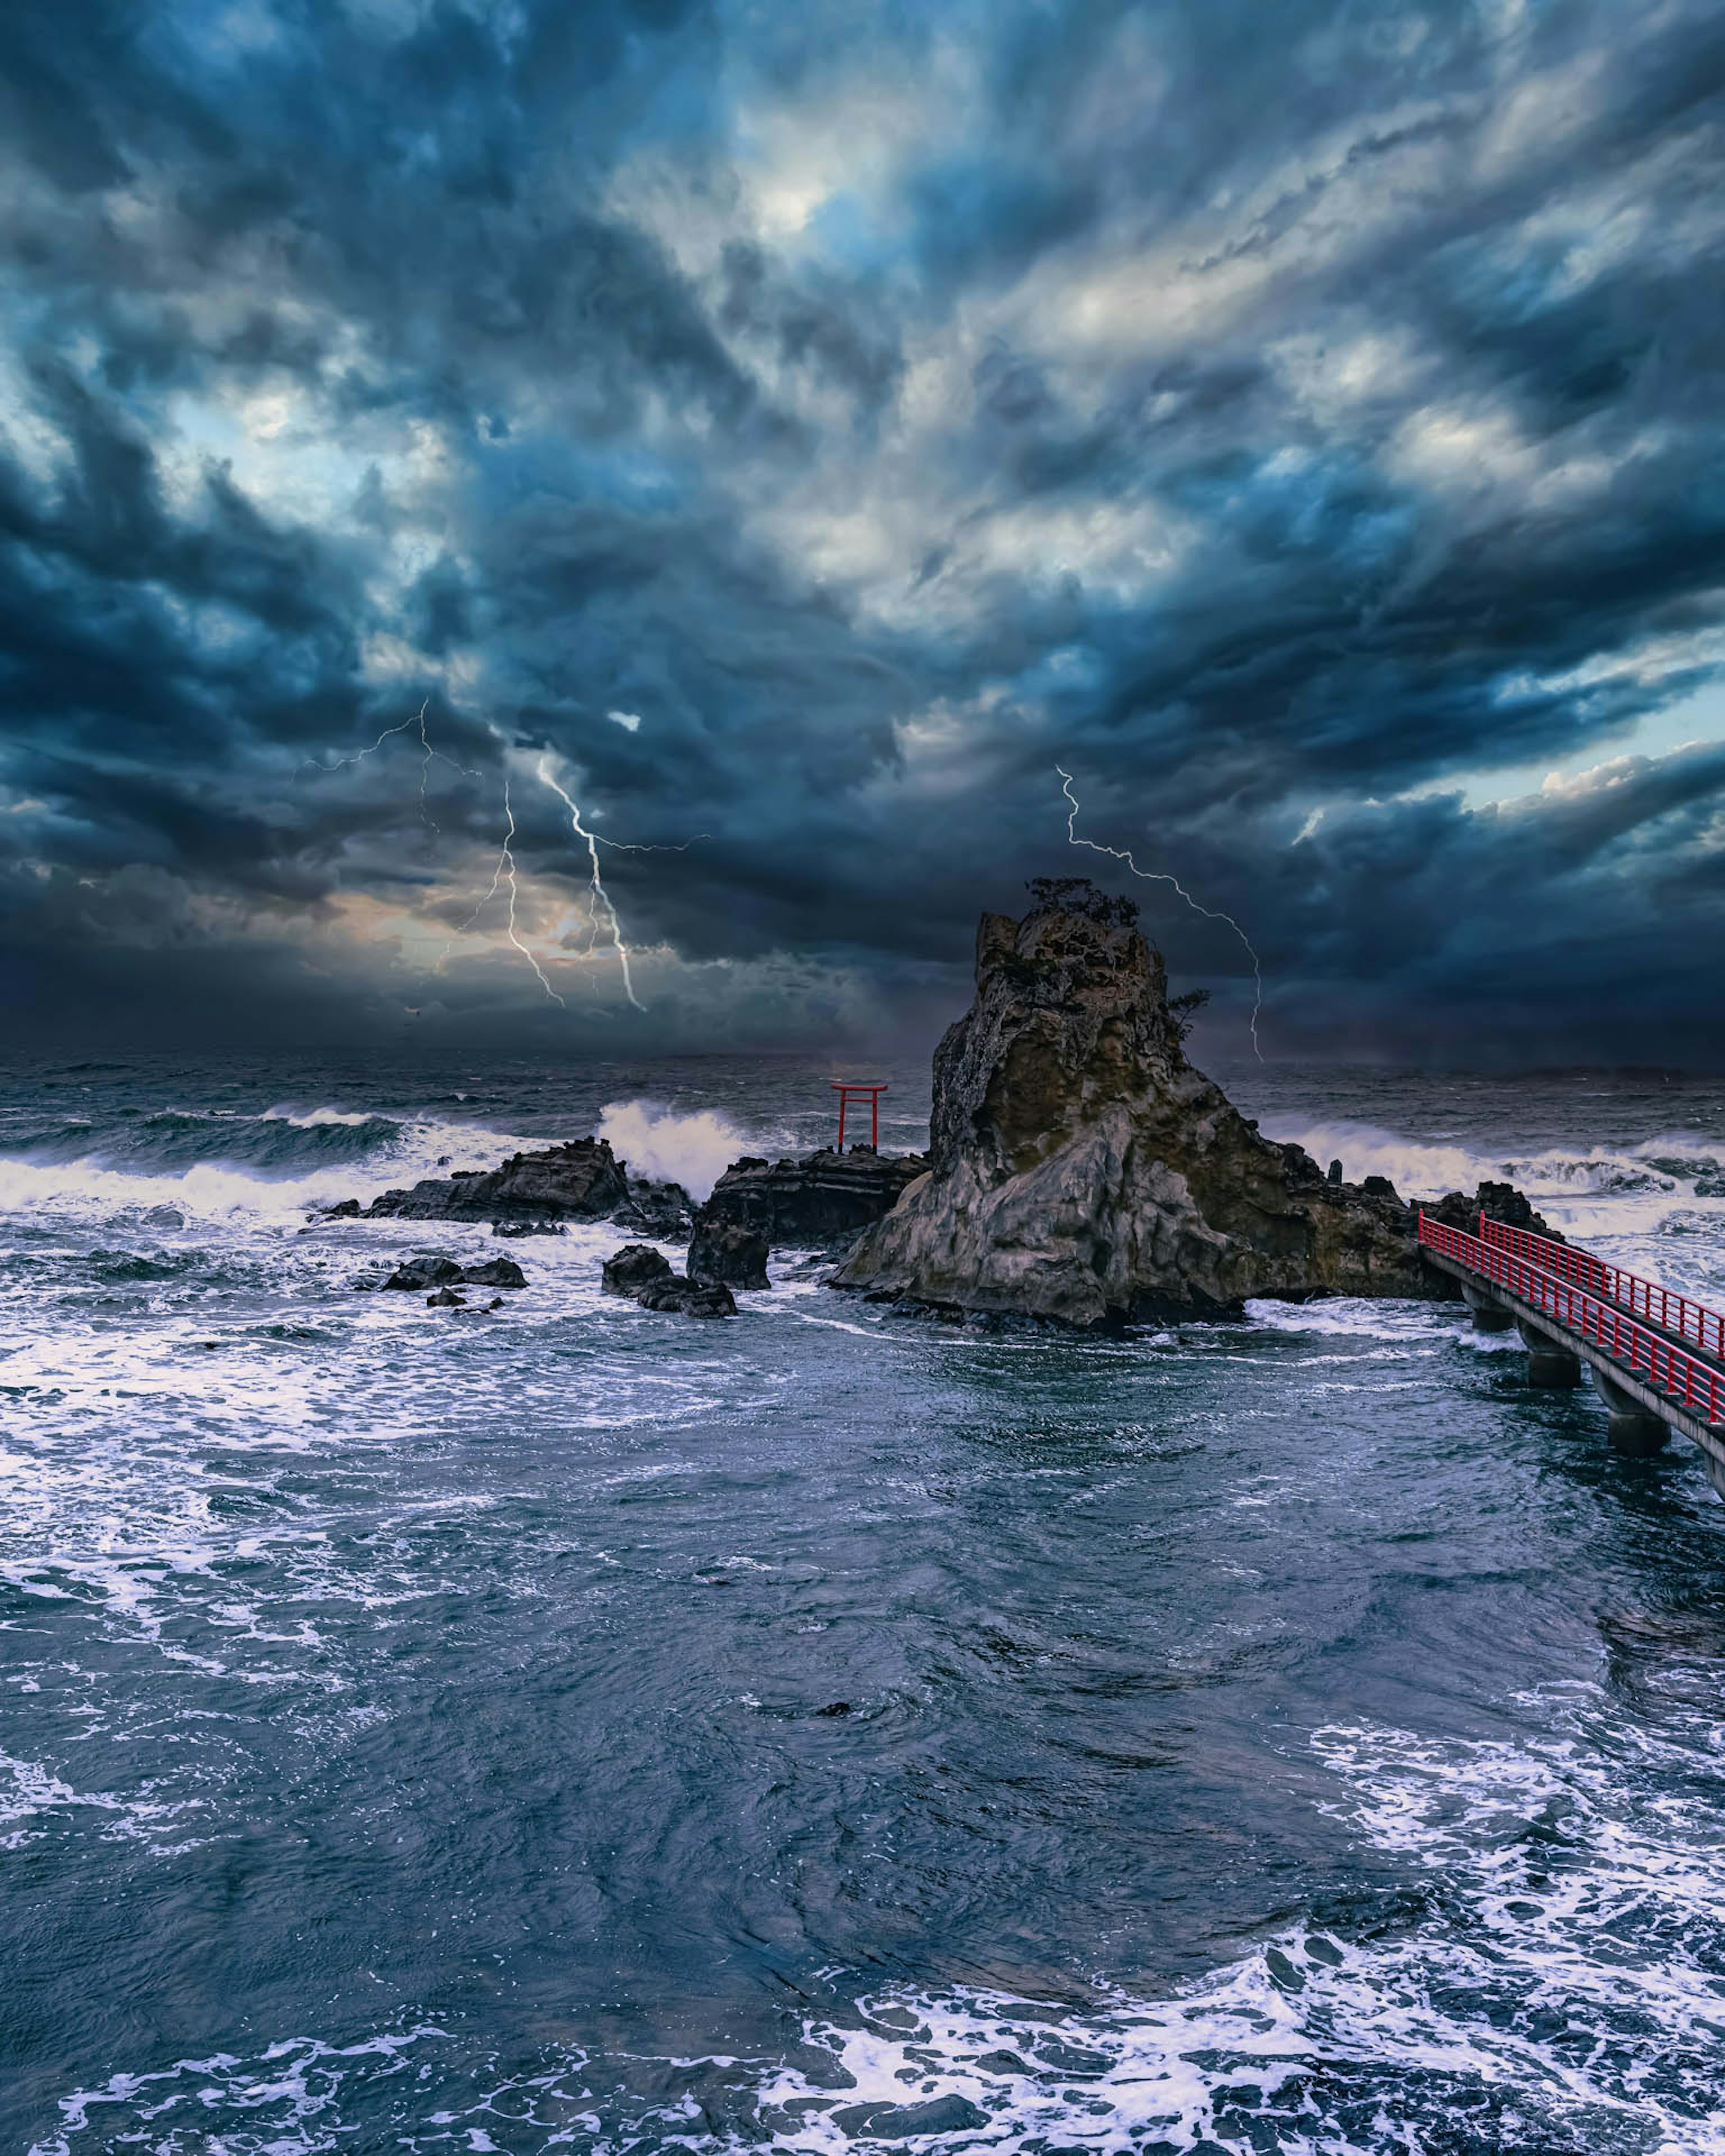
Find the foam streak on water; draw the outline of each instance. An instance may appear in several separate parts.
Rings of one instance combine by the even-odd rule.
[[[976,2150],[1707,2156],[1724,2145],[1725,1518],[1692,1450],[1617,1462],[1592,1394],[1532,1393],[1513,1336],[1476,1336],[1456,1306],[1340,1301],[1101,1341],[949,1327],[834,1295],[794,1255],[724,1325],[653,1315],[599,1288],[608,1225],[499,1246],[485,1228],[323,1219],[324,1204],[604,1127],[639,1167],[701,1188],[732,1149],[778,1152],[825,1136],[824,1067],[728,1063],[546,1070],[49,1070],[25,1074],[0,1112],[0,2144],[48,2156],[296,2156],[308,2151]],[[1722,1283],[1725,1098],[1574,1077],[1527,1089],[1269,1074],[1250,1109],[1413,1194],[1509,1172],[1556,1220],[1667,1279]],[[501,1311],[441,1312],[377,1285],[408,1250],[482,1260],[507,1247],[530,1277]],[[915,1074],[893,1074],[900,1143],[921,1142]]]

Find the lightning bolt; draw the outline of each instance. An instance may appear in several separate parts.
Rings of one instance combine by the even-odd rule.
[[[1146,871],[1138,867],[1130,850],[1116,849],[1076,835],[1075,826],[1081,806],[1072,791],[1072,777],[1059,766],[1055,767],[1063,783],[1062,792],[1069,803],[1068,839],[1072,845],[1093,850],[1122,861],[1136,877],[1169,884],[1188,906],[1200,916],[1227,924],[1239,939],[1250,960],[1255,984],[1255,1001],[1249,1024],[1254,1053],[1260,1063],[1264,1062],[1256,1028],[1263,999],[1263,979],[1258,955],[1240,923],[1230,915],[1208,908],[1196,901],[1172,873]]]
[[[600,869],[598,838],[583,825],[578,804],[552,774],[548,753],[539,757],[534,775],[562,800],[569,812],[573,832],[586,845],[590,865],[589,902],[592,933],[588,947],[591,950],[602,925],[608,930],[619,961],[626,997],[637,1011],[645,1011],[633,989],[630,956],[616,911],[603,886]]]
[[[368,747],[326,764],[308,755],[303,761],[326,774],[357,763],[377,753],[389,738],[415,728],[423,750],[419,788],[419,814],[427,828],[440,835],[440,827],[429,813],[428,790],[433,762],[442,762],[461,775],[477,779],[484,777],[481,772],[462,765],[431,744],[427,727],[428,696],[417,713],[385,731]]]
[[[499,862],[487,899],[495,894],[500,877],[506,875],[509,886],[506,932],[511,943],[526,958],[547,996],[567,1009],[565,999],[553,988],[533,952],[521,939],[516,932],[517,871],[511,845],[516,830],[510,797],[510,782],[506,772],[504,784],[504,803],[507,825],[500,855]],[[483,900],[474,917],[487,901]]]
[[[645,1011],[634,989],[631,954],[616,910],[603,883],[598,850],[602,844],[620,853],[681,853],[711,834],[700,834],[678,845],[619,842],[587,829],[576,801],[552,774],[549,752],[540,756],[533,774],[562,802],[568,812],[573,833],[584,844],[589,865],[588,952],[591,954],[602,932],[608,934],[619,961],[625,995],[634,1009]],[[508,760],[513,752],[493,726],[504,762],[503,804],[506,829],[488,890],[453,935],[436,963],[439,968],[498,894],[507,888],[507,940],[527,962],[547,996],[567,1009],[566,999],[554,988],[537,957],[522,938],[518,927],[519,875],[513,845],[517,832],[511,802]],[[414,733],[422,751],[418,792],[419,814],[428,830],[441,834],[428,804],[433,764],[441,762],[462,777],[483,781],[485,773],[461,764],[433,743],[428,729],[429,696],[415,713],[382,732],[372,744],[328,762],[307,755],[303,762],[321,773],[331,773],[367,760],[398,735]]]

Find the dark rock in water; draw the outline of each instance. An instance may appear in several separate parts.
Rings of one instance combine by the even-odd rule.
[[[634,1297],[643,1308],[659,1312],[672,1312],[704,1317],[735,1317],[737,1307],[728,1287],[722,1284],[698,1281],[666,1271],[665,1277],[641,1287]]]
[[[865,1145],[841,1154],[828,1150],[775,1163],[746,1156],[727,1169],[696,1216],[688,1260],[690,1276],[745,1287],[767,1287],[765,1260],[768,1250],[784,1247],[828,1248],[848,1246],[861,1230],[889,1213],[906,1188],[927,1169],[922,1155],[883,1157]]]
[[[338,1202],[326,1209],[324,1217],[331,1219],[339,1218],[359,1218],[362,1211],[360,1202],[357,1199],[348,1199]]]
[[[1032,909],[1022,921],[984,915],[977,942],[977,998],[935,1054],[931,1168],[862,1239],[833,1284],[957,1310],[1008,1312],[1086,1326],[1146,1317],[1235,1312],[1248,1296],[1307,1299],[1321,1294],[1439,1296],[1445,1284],[1420,1259],[1414,1214],[1391,1196],[1332,1181],[1301,1147],[1266,1140],[1185,1058],[1182,1019],[1168,1008],[1163,961],[1137,931],[1132,902],[1104,896],[1082,879],[1034,881]]]
[[[535,1236],[566,1236],[568,1229],[562,1224],[548,1220],[498,1220],[492,1224],[493,1236],[512,1239]]]
[[[693,1227],[696,1209],[690,1194],[679,1183],[629,1178],[627,1199],[611,1215],[618,1226],[661,1240],[680,1241],[687,1240]]]
[[[815,1710],[817,1716],[825,1718],[836,1718],[848,1717],[852,1711],[850,1702],[838,1700]]]
[[[660,1251],[647,1245],[633,1244],[624,1246],[603,1263],[602,1286],[606,1291],[633,1296],[641,1290],[661,1281],[675,1277],[670,1262]]]
[[[518,1264],[505,1256],[462,1267],[459,1277],[464,1284],[521,1289],[527,1286],[526,1277]]]
[[[696,1224],[686,1265],[691,1277],[748,1290],[764,1290],[771,1285],[765,1266],[770,1248],[767,1229],[742,1218],[710,1219],[703,1216]]]
[[[409,1190],[388,1190],[371,1205],[365,1217],[460,1220],[548,1219],[595,1220],[609,1216],[629,1196],[626,1178],[606,1141],[585,1137],[542,1152],[511,1155],[498,1169],[422,1181]]]
[[[179,1209],[171,1205],[162,1204],[150,1209],[143,1216],[143,1224],[157,1229],[177,1229],[185,1226],[184,1216]]]
[[[736,1305],[728,1288],[722,1284],[701,1281],[675,1274],[661,1252],[647,1245],[626,1245],[603,1263],[601,1284],[606,1291],[628,1296],[649,1310],[706,1317],[736,1316]]]
[[[1455,1191],[1421,1208],[1427,1216],[1469,1233],[1477,1233],[1481,1214],[1506,1225],[1523,1229],[1559,1244],[1566,1240],[1538,1213],[1526,1196],[1509,1183],[1482,1180],[1473,1196]]]
[[[460,1281],[463,1269],[454,1260],[440,1255],[421,1255],[403,1260],[382,1285],[385,1289],[413,1291]]]
[[[426,1298],[426,1307],[449,1307],[459,1308],[466,1306],[466,1299],[451,1287],[444,1286]]]

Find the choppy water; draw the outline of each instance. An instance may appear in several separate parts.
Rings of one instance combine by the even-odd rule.
[[[494,1318],[353,1290],[411,1248],[490,1255],[484,1230],[308,1221],[306,1207],[606,1123],[641,1164],[701,1183],[736,1151],[810,1142],[828,1123],[823,1070],[715,1061],[580,1070],[14,1066],[0,1122],[0,2147],[36,2152],[797,2149],[1712,2152],[1724,2145],[1725,1518],[1692,1450],[1619,1462],[1593,1396],[1531,1391],[1513,1338],[1475,1337],[1442,1306],[1334,1303],[1108,1342],[956,1330],[834,1297],[796,1263],[725,1326],[654,1316],[597,1292],[608,1228],[511,1245],[532,1283]],[[1568,1075],[1517,1083],[1256,1070],[1226,1075],[1266,1128],[1419,1192],[1509,1168],[1559,1221],[1659,1275],[1725,1300],[1724,1089]],[[921,1140],[919,1073],[896,1071],[886,1143]]]

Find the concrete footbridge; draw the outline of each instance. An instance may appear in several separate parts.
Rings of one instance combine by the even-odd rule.
[[[1457,1280],[1479,1329],[1498,1332],[1515,1324],[1529,1351],[1529,1378],[1535,1385],[1574,1387],[1585,1363],[1608,1409],[1609,1440],[1619,1452],[1640,1457],[1660,1450],[1675,1429],[1701,1447],[1715,1489],[1725,1498],[1725,1316],[1578,1248],[1480,1216],[1476,1234],[1452,1227],[1421,1213],[1418,1235],[1427,1262]]]

